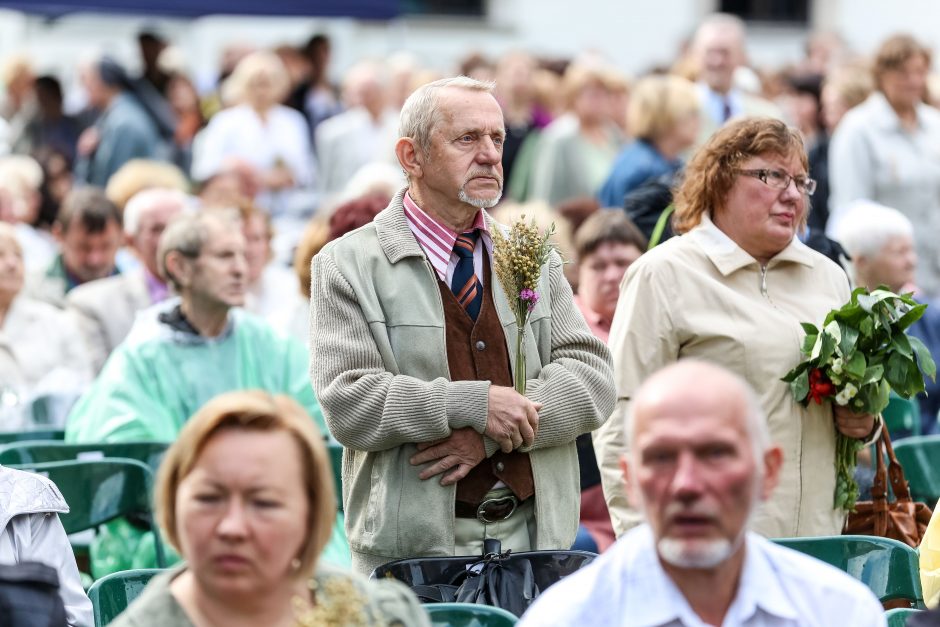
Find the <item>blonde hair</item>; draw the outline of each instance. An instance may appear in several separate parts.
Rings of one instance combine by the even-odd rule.
[[[877,52],[873,64],[872,73],[878,89],[882,89],[881,80],[886,72],[894,70],[900,70],[905,63],[910,59],[917,56],[921,56],[929,67],[931,63],[931,54],[929,49],[920,43],[912,36],[905,34],[901,34],[890,37],[882,43]]]
[[[213,437],[225,430],[238,430],[262,432],[286,432],[296,443],[299,449],[308,504],[308,533],[298,558],[302,564],[297,571],[302,577],[312,573],[320,554],[330,538],[336,513],[336,506],[331,467],[322,436],[317,430],[312,419],[298,402],[286,395],[275,395],[259,390],[225,392],[207,402],[184,425],[177,439],[169,448],[158,471],[155,488],[155,505],[156,517],[169,543],[179,552],[181,546],[178,526],[176,498],[179,486],[196,465],[201,454]]]
[[[643,78],[636,83],[631,95],[627,112],[628,126],[631,132],[636,138],[648,141],[655,141],[665,136],[685,117],[699,114],[700,108],[699,100],[694,84],[681,77],[669,75],[655,75]]]
[[[322,216],[315,216],[309,221],[297,246],[294,257],[294,270],[300,285],[300,290],[304,297],[309,299],[311,295],[312,270],[311,265],[313,257],[323,248],[329,240],[330,230],[329,219]]]
[[[123,212],[124,208],[129,200],[138,193],[148,188],[166,188],[187,192],[189,187],[187,179],[181,169],[171,164],[155,160],[141,159],[132,159],[119,168],[109,179],[105,190],[106,196]]]
[[[594,63],[572,63],[567,68],[562,78],[561,85],[566,109],[571,109],[579,94],[588,86],[594,84],[599,85],[608,90],[611,78],[608,68]]]
[[[246,102],[252,81],[259,76],[266,75],[272,80],[275,100],[280,102],[287,95],[291,84],[288,72],[281,58],[274,52],[264,50],[251,53],[240,61],[222,87],[222,97],[224,102],[228,104],[240,104]]]
[[[803,169],[808,171],[808,160],[799,131],[776,119],[755,117],[730,122],[715,133],[693,156],[687,166],[681,183],[676,191],[674,201],[675,211],[672,218],[673,228],[676,233],[684,233],[698,225],[704,214],[724,210],[726,199],[738,175],[737,169],[743,161],[751,157],[767,154],[789,157],[799,155]]]

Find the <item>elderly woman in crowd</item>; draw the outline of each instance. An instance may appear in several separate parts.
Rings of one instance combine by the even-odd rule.
[[[569,66],[563,79],[563,90],[567,100],[569,112],[547,126],[538,141],[532,165],[531,184],[525,200],[544,200],[553,207],[566,200],[581,196],[594,196],[602,185],[622,145],[623,139],[618,128],[610,118],[609,89],[610,74],[604,67],[582,63]]]
[[[607,500],[618,533],[640,520],[625,504],[624,479],[617,462],[626,449],[623,439],[623,418],[638,387],[651,374],[672,361],[692,357],[715,362],[744,377],[757,392],[775,442],[783,448],[785,457],[780,483],[772,497],[754,514],[753,529],[770,537],[839,534],[844,513],[833,509],[836,433],[864,439],[876,429],[873,415],[857,415],[827,402],[804,407],[795,402],[782,376],[799,362],[803,332],[800,322],[821,323],[829,310],[842,305],[850,296],[848,279],[840,267],[803,245],[795,235],[805,223],[808,199],[816,184],[807,177],[807,159],[799,132],[769,118],[751,118],[729,123],[719,131],[692,157],[675,200],[674,228],[680,234],[648,252],[628,270],[610,337],[618,383],[618,411],[594,436]]]
[[[627,110],[628,126],[635,139],[617,158],[599,193],[602,206],[611,207],[623,207],[626,193],[638,187],[650,179],[675,173],[681,166],[680,155],[690,148],[698,137],[701,122],[699,98],[693,83],[681,77],[665,75],[647,77],[637,82],[630,98]]]
[[[21,294],[24,283],[24,267],[22,250],[13,227],[0,221],[0,394],[4,408],[2,430],[16,430],[27,425],[26,400],[44,393],[62,395],[69,405],[91,379],[91,368],[86,356],[82,338],[72,318],[59,309]]]
[[[237,158],[252,166],[260,187],[260,193],[256,200],[275,215],[306,210],[303,195],[297,192],[312,185],[314,169],[309,130],[302,114],[281,104],[290,84],[287,72],[278,56],[272,52],[263,51],[251,54],[238,63],[225,88],[236,104],[214,115],[209,124],[197,137],[194,147],[192,173],[194,180],[205,181],[224,169],[227,159]]]
[[[167,538],[187,564],[159,576],[113,625],[117,627],[289,626],[302,625],[428,625],[426,615],[408,590],[396,582],[372,582],[317,562],[329,539],[336,512],[336,500],[327,453],[321,437],[303,408],[289,397],[256,391],[221,394],[202,407],[187,423],[161,464],[156,487],[156,514]]]
[[[829,169],[831,191],[829,220],[826,230],[831,234],[838,230],[842,213],[853,201],[865,199],[896,208],[918,225],[915,241],[922,264],[918,276],[918,285],[930,296],[940,296],[940,247],[936,234],[940,229],[940,113],[923,103],[931,60],[930,51],[910,36],[900,35],[890,38],[881,45],[874,62],[874,74],[877,90],[865,102],[846,114],[831,139]]]
[[[869,202],[860,202],[850,207],[836,234],[840,242],[851,257],[855,283],[871,290],[883,285],[897,293],[910,292],[913,288],[913,282],[918,260],[914,243],[914,229],[909,219],[895,209]],[[940,359],[940,310],[932,300],[922,318],[913,324],[908,330],[910,334],[921,339],[931,352],[935,360]],[[921,430],[923,434],[940,433],[938,414],[940,410],[940,381],[926,379],[926,393],[918,396],[921,412]]]

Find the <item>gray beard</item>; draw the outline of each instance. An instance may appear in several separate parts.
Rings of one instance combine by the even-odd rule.
[[[462,202],[480,209],[488,209],[493,207],[500,201],[502,194],[502,189],[493,198],[475,198],[468,195],[463,187],[459,190],[458,199]]]

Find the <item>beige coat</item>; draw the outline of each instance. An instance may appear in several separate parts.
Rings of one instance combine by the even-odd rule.
[[[751,528],[770,537],[839,534],[842,523],[842,513],[833,510],[835,431],[831,406],[812,404],[806,409],[793,401],[788,385],[779,379],[801,359],[800,348],[804,334],[799,322],[821,323],[829,310],[841,306],[851,295],[844,270],[795,239],[767,264],[766,270],[707,219],[700,226],[651,250],[630,268],[623,284],[609,342],[614,360],[618,399],[613,418],[593,435],[609,508],[618,536],[640,521],[638,513],[628,507],[618,459],[625,450],[623,425],[631,397],[649,375],[677,359],[693,357],[717,363],[744,377],[757,393],[769,423],[772,439],[783,448],[784,462],[780,483],[770,501],[760,506]]]
[[[125,338],[133,325],[137,312],[152,305],[146,281],[145,270],[139,269],[131,272],[93,281],[78,286],[66,295],[67,309],[76,320],[87,347],[90,360],[95,373],[99,372],[110,354]]]

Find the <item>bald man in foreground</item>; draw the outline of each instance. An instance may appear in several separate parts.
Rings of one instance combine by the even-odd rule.
[[[827,564],[775,544],[745,529],[755,507],[769,497],[776,485],[783,459],[781,449],[771,443],[766,421],[753,392],[741,378],[717,366],[686,359],[659,371],[640,387],[625,428],[629,447],[621,462],[632,504],[643,513],[647,523],[630,531],[595,562],[547,590],[523,617],[520,626],[556,625],[701,627],[705,625],[769,627],[885,626],[882,605],[863,584]]]

